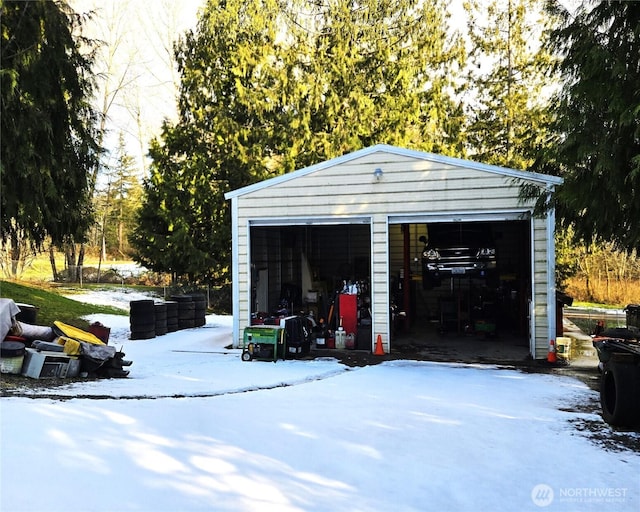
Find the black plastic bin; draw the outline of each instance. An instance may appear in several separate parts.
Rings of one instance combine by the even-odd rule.
[[[16,303],[20,310],[20,312],[15,316],[16,320],[24,323],[33,325],[37,325],[37,318],[38,308],[30,304]]]

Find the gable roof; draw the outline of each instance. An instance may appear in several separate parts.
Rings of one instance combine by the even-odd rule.
[[[473,161],[425,152],[413,150],[383,144],[379,144],[359,150],[304,168],[231,191],[225,194],[225,199],[230,199],[297,178],[313,172],[345,163],[375,153],[384,153],[445,164],[460,167],[498,174],[506,176],[536,182],[548,186],[563,184],[563,179],[559,177],[501,167],[493,165],[479,163]]]

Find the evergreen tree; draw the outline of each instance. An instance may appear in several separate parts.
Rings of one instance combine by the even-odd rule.
[[[308,165],[378,143],[385,143],[459,156],[462,151],[461,129],[463,122],[462,110],[453,97],[455,82],[464,61],[464,48],[460,39],[449,35],[447,23],[447,2],[389,1],[324,0],[316,2],[300,1],[292,15],[291,29],[297,48],[304,48],[304,55],[299,55],[288,75],[298,79],[285,85],[296,90],[290,96],[295,105],[294,112],[301,117],[299,130],[287,135],[301,148],[295,155],[296,167]]]
[[[555,100],[554,143],[541,161],[540,169],[564,176],[566,182],[558,192],[558,215],[565,225],[574,225],[576,238],[588,241],[595,239],[617,242],[622,249],[640,248],[640,74],[640,2],[592,1],[581,6],[575,13],[567,11],[561,2],[549,2],[549,13],[562,21],[561,26],[551,34],[550,47],[562,57],[559,67],[565,86]]]
[[[463,55],[461,43],[447,39],[446,2],[347,0],[296,1],[286,4],[273,0],[209,0],[194,31],[188,32],[176,51],[181,79],[178,123],[165,125],[160,140],[154,141],[151,150],[153,162],[150,178],[145,181],[145,192],[138,226],[131,240],[140,262],[153,270],[224,280],[230,266],[231,231],[229,210],[223,194],[228,191],[376,143],[384,142],[454,154],[461,152],[461,109],[453,99],[453,76]]]
[[[230,232],[226,229],[229,222],[228,213],[224,207],[223,184],[218,183],[215,172],[209,175],[207,165],[209,156],[196,139],[195,128],[184,126],[175,127],[165,124],[163,131],[165,147],[155,140],[151,144],[150,154],[153,160],[149,177],[144,180],[141,207],[137,210],[135,226],[129,238],[130,243],[135,252],[134,259],[150,270],[158,272],[169,272],[174,282],[179,278],[186,278],[191,282],[202,280],[218,283],[228,271],[226,265],[231,249]],[[169,154],[167,148],[183,148],[179,154]]]
[[[211,0],[202,14],[195,31],[189,31],[177,47],[176,53],[181,79],[178,123],[164,123],[161,139],[152,142],[150,153],[152,159],[151,174],[144,184],[144,195],[137,226],[130,240],[136,252],[136,259],[146,267],[159,272],[171,272],[174,278],[186,276],[190,279],[221,280],[228,273],[231,247],[230,216],[223,193],[266,177],[274,146],[268,135],[273,129],[272,117],[277,108],[277,70],[273,61],[277,61],[279,48],[276,42],[278,8],[276,1],[260,0],[219,2]]]
[[[471,47],[469,82],[475,90],[475,97],[470,103],[470,115],[468,131],[468,142],[471,152],[482,162],[524,170],[532,165],[536,155],[547,138],[545,134],[549,119],[549,98],[545,98],[546,72],[549,67],[550,57],[541,45],[544,25],[541,0],[493,0],[489,3],[478,0],[467,0],[464,5],[469,17],[469,32]]]
[[[88,174],[95,166],[98,147],[95,142],[94,117],[88,102],[92,89],[89,60],[81,54],[74,32],[81,21],[63,1],[32,0],[10,1],[4,0],[0,3],[1,43],[0,51],[1,105],[0,119],[2,136],[0,148],[0,177],[2,188],[0,213],[3,243],[17,243],[22,238],[29,240],[32,249],[41,248],[47,236],[56,244],[83,239],[92,219]]]
[[[102,226],[104,246],[107,253],[127,258],[131,256],[128,240],[128,235],[134,228],[135,213],[139,205],[142,188],[138,178],[138,171],[135,164],[135,159],[127,152],[124,137],[122,132],[119,136],[118,147],[116,153],[116,163],[114,168],[107,173],[107,190],[101,196],[103,205],[102,212]]]

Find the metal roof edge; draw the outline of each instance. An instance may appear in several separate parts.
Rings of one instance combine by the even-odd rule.
[[[540,182],[547,185],[557,185],[562,184],[564,180],[560,177],[490,165],[464,159],[404,148],[383,144],[377,144],[328,160],[285,174],[268,179],[225,193],[225,199],[230,199],[300,177],[310,173],[337,165],[378,152],[388,153],[411,158],[436,162],[488,172],[505,175],[511,177]]]
[[[225,193],[225,199],[229,199],[284,182],[303,176],[310,173],[344,163],[377,151],[379,146],[373,146],[365,148],[331,159],[285,174],[271,178]]]
[[[408,157],[442,163],[505,175],[512,177],[541,182],[551,185],[559,185],[564,182],[563,178],[555,176],[503,167],[494,165],[477,162],[472,160],[464,159],[404,148],[381,144],[370,148],[377,148],[378,151],[383,151]]]

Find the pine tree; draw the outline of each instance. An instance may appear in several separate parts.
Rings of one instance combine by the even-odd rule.
[[[275,0],[209,0],[194,31],[188,32],[176,49],[181,81],[178,123],[165,123],[161,137],[151,145],[153,163],[150,177],[145,182],[145,192],[138,226],[131,240],[141,263],[155,270],[224,281],[230,268],[231,228],[230,212],[224,197],[225,192],[376,143],[389,143],[453,154],[461,152],[461,109],[453,98],[453,77],[463,53],[460,43],[447,37],[444,0],[426,3],[412,0],[398,2],[338,0],[300,1],[284,4]]]
[[[48,236],[56,244],[83,240],[92,221],[88,174],[95,166],[98,149],[94,130],[95,120],[88,101],[92,91],[90,60],[80,52],[80,42],[73,33],[81,21],[64,2],[53,2],[45,0],[5,1],[0,4],[1,42],[0,48],[1,104],[0,118],[2,138],[0,149],[1,211],[2,241],[18,248],[20,240],[28,240],[32,250],[40,249]]]
[[[559,68],[566,86],[558,94],[555,103],[555,140],[541,163],[541,169],[564,176],[565,183],[558,193],[558,215],[565,225],[573,225],[577,238],[587,241],[594,239],[615,242],[623,249],[640,248],[640,121],[640,2],[599,1],[586,3],[574,13],[567,10],[561,2],[550,2],[549,13],[562,21],[561,26],[551,34],[550,47],[562,57]]]
[[[108,175],[108,193],[106,198],[107,202],[104,214],[104,226],[106,250],[111,254],[116,254],[120,257],[128,258],[130,254],[128,235],[132,230],[134,226],[135,213],[139,205],[142,187],[139,181],[135,160],[127,151],[123,134],[121,133],[119,137],[118,147],[116,153],[116,164],[113,170]]]
[[[475,98],[469,102],[470,122],[467,132],[471,153],[482,162],[524,170],[532,165],[536,155],[547,138],[545,134],[549,119],[549,99],[545,97],[546,73],[551,59],[540,43],[543,33],[542,2],[538,0],[493,0],[489,3],[477,0],[467,0],[464,5],[469,17],[469,32],[471,47],[469,82],[475,88]]]

